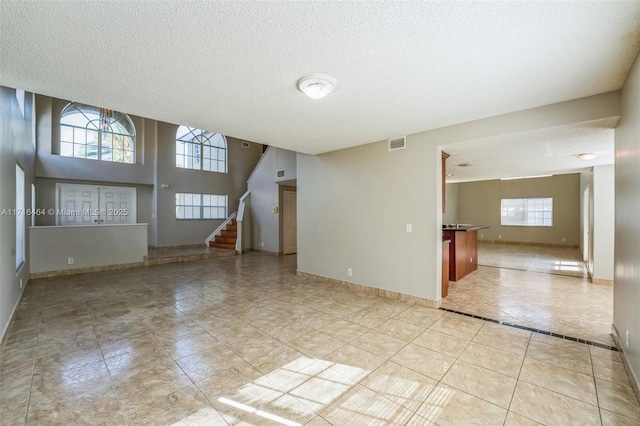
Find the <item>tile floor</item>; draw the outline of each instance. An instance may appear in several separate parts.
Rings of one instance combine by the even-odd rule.
[[[450,283],[448,297],[442,302],[444,308],[561,334],[602,344],[615,346],[611,335],[611,326],[613,319],[613,285],[593,284],[579,272],[557,270],[554,265],[562,264],[579,263],[579,249],[484,243],[479,245],[478,262],[482,265],[501,265],[497,266],[479,266],[478,270],[458,281]],[[580,276],[566,275],[573,272]]]
[[[611,425],[637,425],[640,420],[640,406],[631,389],[618,353],[442,311],[360,294],[345,289],[327,286],[295,275],[295,257],[280,258],[252,253],[242,256],[30,281],[0,351],[0,425],[28,424],[285,425],[464,425],[471,424],[504,425]]]
[[[564,275],[584,278],[588,278],[588,272],[579,249],[575,247],[555,247],[521,244],[491,243],[484,243],[480,242],[478,246],[479,253],[478,258],[479,265],[558,275]]]
[[[149,265],[155,265],[169,263],[173,263],[198,260],[211,259],[220,257],[235,256],[235,251],[231,250],[223,250],[203,245],[199,247],[185,247],[170,249],[148,249],[148,255]]]

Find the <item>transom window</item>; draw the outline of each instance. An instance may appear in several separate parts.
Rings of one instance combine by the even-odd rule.
[[[176,138],[176,167],[183,168],[223,173],[227,173],[227,147],[226,138],[221,134],[185,126],[180,126],[177,131]]]
[[[128,115],[114,110],[75,103],[71,103],[62,111],[60,119],[60,155],[63,156],[134,164],[135,160],[135,128]]]
[[[176,219],[227,219],[227,205],[228,195],[203,194],[185,193],[176,193]]]
[[[528,198],[506,199],[501,199],[501,225],[510,226],[538,226],[551,227],[553,224],[553,198],[550,197],[546,198]]]

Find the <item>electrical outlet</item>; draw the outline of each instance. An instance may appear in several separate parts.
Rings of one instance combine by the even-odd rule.
[[[70,265],[74,263],[74,258],[70,257],[69,259],[68,257],[68,264]]]
[[[563,242],[567,241],[566,240],[563,236],[562,241]]]
[[[347,268],[347,276],[352,276],[352,270],[351,268]]]
[[[480,238],[483,238],[485,236],[482,234],[480,234]]]
[[[411,233],[412,231],[412,224],[406,224],[406,231],[407,233]]]
[[[630,345],[630,334],[629,330],[626,330],[625,339],[625,343],[628,348]]]
[[[502,237],[502,235],[499,235],[499,239],[503,238]]]
[[[259,242],[259,246],[262,247],[264,247],[264,242]]]

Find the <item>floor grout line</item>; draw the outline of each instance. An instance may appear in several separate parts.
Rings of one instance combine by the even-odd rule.
[[[514,328],[525,330],[539,334],[546,335],[588,345],[610,350],[615,352],[619,352],[617,347],[574,337],[553,332],[507,322],[501,320],[497,320],[473,314],[463,312],[441,307],[439,309],[449,312],[474,318]]]

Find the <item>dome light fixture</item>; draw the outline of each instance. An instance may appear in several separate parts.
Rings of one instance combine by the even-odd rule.
[[[337,82],[333,77],[323,74],[311,74],[313,75],[306,76],[297,81],[297,85],[298,89],[309,97],[315,99],[319,99],[323,98],[335,90]]]
[[[577,158],[586,161],[591,160],[597,157],[597,154],[595,153],[589,152],[591,153],[582,153],[577,155]]]

